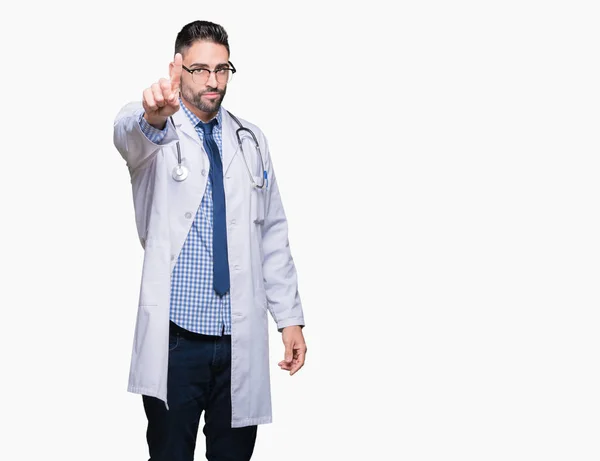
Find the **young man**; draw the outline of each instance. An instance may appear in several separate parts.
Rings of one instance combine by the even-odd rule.
[[[255,442],[257,425],[271,422],[267,311],[274,318],[285,345],[285,357],[278,365],[293,376],[304,364],[306,349],[302,331],[305,322],[297,287],[296,272],[288,242],[286,219],[265,136],[257,126],[233,116],[221,106],[229,81],[235,69],[229,58],[228,35],[220,25],[199,20],[184,26],[176,38],[174,60],[170,64],[170,79],[161,79],[143,92],[143,103],[125,105],[114,122],[114,143],[130,170],[138,233],[145,253],[128,391],[141,394],[148,421],[147,437],[151,461],[192,461],[201,413],[205,416],[206,455],[208,460],[250,460]]]

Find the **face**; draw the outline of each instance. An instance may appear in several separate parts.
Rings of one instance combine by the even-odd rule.
[[[219,109],[226,93],[227,83],[219,83],[216,78],[216,74],[211,72],[209,77],[205,84],[198,84],[193,81],[192,74],[184,70],[182,73],[180,89],[182,98],[200,111],[207,113],[216,113]],[[202,68],[213,70],[221,66],[229,67],[228,61],[229,55],[225,46],[207,41],[198,41],[182,53],[183,63],[190,70]]]

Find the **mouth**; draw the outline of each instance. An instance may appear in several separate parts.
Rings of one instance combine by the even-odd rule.
[[[205,96],[209,98],[216,98],[220,96],[220,93],[216,92],[206,92],[208,93],[203,93],[202,96]]]

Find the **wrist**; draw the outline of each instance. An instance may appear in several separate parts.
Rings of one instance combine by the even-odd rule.
[[[163,130],[165,128],[167,119],[169,117],[161,116],[150,116],[145,112],[143,116],[144,118],[148,123],[150,125],[155,128],[159,130]]]

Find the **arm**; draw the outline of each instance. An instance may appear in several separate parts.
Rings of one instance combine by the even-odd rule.
[[[281,369],[287,371],[292,376],[303,367],[307,349],[302,330],[305,324],[297,283],[297,274],[289,246],[287,222],[277,182],[267,148],[266,167],[269,180],[268,188],[266,192],[265,215],[262,241],[264,258],[263,263],[263,275],[269,310],[277,325],[278,330],[282,333],[282,338],[285,348],[284,359],[278,363]]]
[[[280,331],[285,348],[284,359],[278,363],[281,369],[287,371],[292,376],[303,367],[307,349],[302,330],[305,324],[300,297],[298,292],[297,275],[289,245],[287,221],[267,145],[266,140],[264,141],[266,156],[265,164],[269,180],[266,192],[265,215],[262,238],[263,254],[263,272],[268,308]]]
[[[128,167],[132,171],[142,166],[160,150],[162,146],[174,142],[178,139],[175,128],[169,120],[163,130],[159,130],[149,125],[143,117],[144,110],[141,104],[133,102],[123,107],[117,116],[114,123],[114,145],[127,163]]]
[[[141,167],[159,151],[162,145],[168,144],[177,140],[176,130],[168,118],[179,109],[178,95],[182,66],[182,57],[178,52],[170,66],[171,80],[161,79],[150,87],[144,90],[142,103],[131,103],[123,107],[117,116],[114,123],[114,145],[125,160],[131,172]]]
[[[280,332],[288,326],[305,326],[304,317],[297,284],[297,274],[289,246],[288,235],[288,226],[276,178],[270,160],[266,164],[269,181],[268,188],[265,192],[266,198],[262,242],[264,256],[263,263],[263,271],[265,288],[268,304],[268,308]]]

